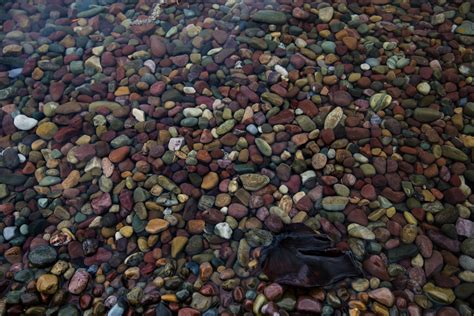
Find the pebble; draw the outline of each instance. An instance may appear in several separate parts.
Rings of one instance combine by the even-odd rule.
[[[25,116],[27,115],[19,114],[14,119],[14,126],[20,130],[26,131],[30,130],[35,127],[38,123],[38,122],[36,119]]]

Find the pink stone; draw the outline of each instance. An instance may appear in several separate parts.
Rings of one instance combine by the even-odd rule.
[[[68,288],[69,292],[73,294],[77,295],[84,291],[86,288],[89,281],[90,276],[86,270],[84,269],[78,269],[74,274],[69,283]]]
[[[268,300],[272,301],[277,300],[282,296],[283,292],[283,287],[277,283],[273,283],[264,288],[264,294],[267,298]]]
[[[104,213],[112,204],[112,202],[111,197],[109,193],[103,193],[101,196],[92,200],[91,205],[95,212],[95,213],[99,215]]]

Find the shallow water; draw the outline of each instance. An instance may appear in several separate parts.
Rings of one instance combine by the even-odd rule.
[[[0,2],[0,315],[8,315],[272,315],[472,315],[474,284],[473,166],[474,129],[473,46],[474,32],[472,3],[465,1],[393,1],[383,0],[335,1],[178,1],[22,0]],[[290,228],[299,223],[312,234],[275,250],[275,242]],[[321,259],[320,239],[312,233],[329,236],[322,243],[343,259],[336,267]],[[294,278],[272,267],[289,261]],[[273,246],[273,264],[265,264],[264,258]],[[363,268],[358,276],[352,265]]]

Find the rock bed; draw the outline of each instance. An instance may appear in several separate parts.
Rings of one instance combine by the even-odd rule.
[[[474,302],[473,148],[474,144],[474,102],[473,72],[474,14],[470,1],[373,0],[345,1],[181,1],[175,5],[156,7],[152,1],[125,1],[19,0],[0,4],[0,314],[5,315],[193,315],[388,315],[472,315]],[[325,289],[300,290],[271,283],[258,268],[259,251],[288,223],[302,223],[331,237],[340,249],[351,250],[365,274]]]

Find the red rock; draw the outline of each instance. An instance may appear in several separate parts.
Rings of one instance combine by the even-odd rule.
[[[346,91],[342,90],[338,91],[337,91],[330,93],[330,99],[331,103],[332,103],[339,106],[348,106],[353,100],[352,96]]]
[[[178,316],[198,316],[202,314],[197,310],[190,308],[186,307],[181,309],[178,311]]]
[[[363,267],[367,272],[373,276],[380,278],[381,280],[388,281],[390,280],[386,266],[382,259],[378,256],[377,255],[373,255],[366,259],[363,263]]]
[[[292,122],[294,118],[294,114],[291,110],[287,109],[280,111],[279,113],[269,118],[268,122],[272,125],[283,124],[288,124]]]
[[[454,205],[462,203],[466,200],[466,197],[460,188],[456,187],[454,187],[444,191],[444,200],[448,203]]]
[[[425,259],[424,267],[425,273],[427,277],[430,277],[433,273],[441,270],[443,265],[443,258],[440,252],[435,250],[433,252],[431,257],[427,259]]]
[[[150,93],[155,96],[159,96],[165,91],[166,85],[164,82],[160,81],[153,83],[150,88]]]
[[[347,139],[352,140],[358,140],[368,138],[370,137],[370,130],[365,128],[357,127],[347,127],[345,128],[346,132],[346,135]]]
[[[112,204],[112,202],[111,197],[109,193],[103,193],[102,195],[97,198],[96,198],[91,201],[91,205],[94,210],[97,214],[103,214]]]
[[[166,40],[161,37],[156,35],[152,35],[151,37],[150,35],[150,44],[151,54],[156,57],[160,58],[164,56],[166,53],[166,45],[165,41]]]
[[[107,51],[103,53],[101,57],[101,65],[104,67],[114,67],[116,64],[116,60],[114,55],[110,52]]]
[[[433,245],[430,239],[425,235],[418,235],[415,241],[418,248],[421,254],[424,258],[428,258],[432,256],[433,250]]]
[[[367,184],[362,187],[361,192],[362,197],[363,197],[369,200],[374,200],[378,197],[377,196],[374,186],[370,185],[372,184]]]
[[[57,82],[50,83],[49,92],[51,96],[52,101],[58,101],[62,98],[65,87],[65,84],[61,81]]]
[[[237,219],[240,219],[248,215],[248,209],[244,205],[236,203],[233,203],[229,205],[228,210],[228,215],[229,215]]]
[[[153,20],[149,20],[149,16],[145,15],[139,15],[136,20],[139,21],[131,26],[130,28],[135,35],[143,35],[150,32],[151,31],[156,27],[156,25]]]
[[[127,146],[123,146],[125,147],[121,147],[110,152],[109,156],[108,156],[110,161],[114,163],[118,163],[122,161],[127,157],[129,152],[130,152],[130,148]]]

